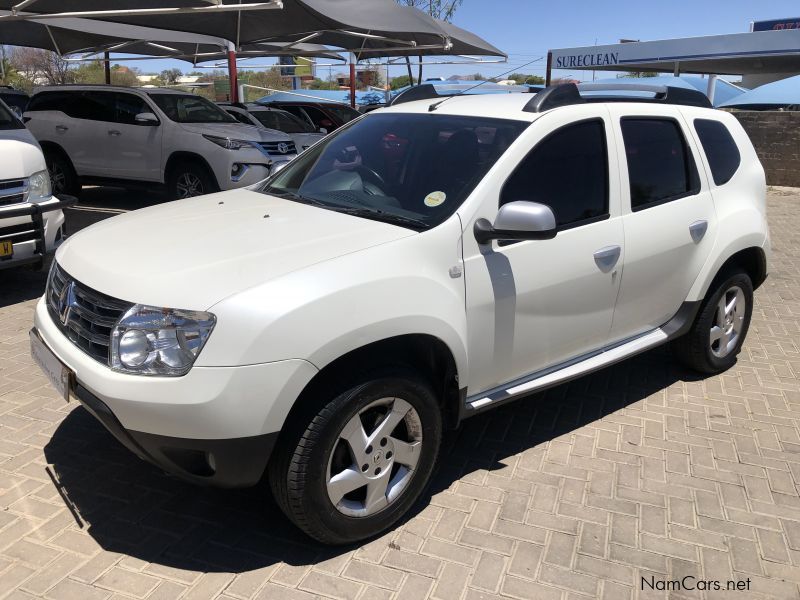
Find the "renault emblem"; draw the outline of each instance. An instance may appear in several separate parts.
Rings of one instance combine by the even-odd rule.
[[[286,154],[288,152],[289,148],[288,144],[281,142],[282,143],[278,143],[277,148],[278,152],[282,154]]]
[[[74,289],[75,284],[72,281],[64,285],[59,295],[59,316],[60,320],[63,325],[67,324],[73,307],[77,305]]]

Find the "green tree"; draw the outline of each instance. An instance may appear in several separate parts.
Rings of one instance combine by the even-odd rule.
[[[521,85],[529,84],[527,85],[537,85],[544,84],[546,80],[542,77],[537,75],[518,73],[514,73],[507,78],[514,81],[518,84]]]
[[[452,21],[453,16],[457,9],[463,4],[463,0],[397,0],[400,5],[410,6],[415,7],[427,13],[431,16],[448,22]]]
[[[391,78],[390,86],[392,90],[396,90],[402,88],[412,85],[412,82],[408,75],[401,76]]]
[[[168,85],[172,85],[176,84],[178,80],[182,75],[182,71],[177,68],[163,70],[160,74],[160,78]]]
[[[640,78],[648,78],[657,77],[659,73],[653,72],[629,72],[625,77]]]

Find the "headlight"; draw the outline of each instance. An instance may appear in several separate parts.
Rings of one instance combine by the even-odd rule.
[[[30,201],[34,201],[51,198],[52,194],[50,177],[47,170],[35,173],[29,178],[28,199]]]
[[[247,141],[231,139],[226,137],[222,137],[204,134],[203,137],[223,148],[230,150],[239,150],[243,148],[252,147],[252,143]]]
[[[120,320],[111,333],[111,366],[114,370],[135,374],[169,376],[181,376],[189,371],[216,324],[216,318],[212,313],[161,308],[135,304]]]

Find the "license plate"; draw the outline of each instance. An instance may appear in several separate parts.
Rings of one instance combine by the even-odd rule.
[[[29,334],[31,346],[31,354],[33,359],[45,374],[58,393],[65,401],[69,401],[70,390],[72,378],[72,371],[63,364],[44,343],[33,330]]]
[[[11,241],[0,241],[0,259],[7,259],[13,257],[13,245]]]

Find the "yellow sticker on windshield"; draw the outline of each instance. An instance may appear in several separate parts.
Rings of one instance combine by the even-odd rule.
[[[439,191],[434,191],[427,195],[424,200],[424,204],[428,207],[436,207],[444,203],[446,199],[446,195],[445,192]]]

